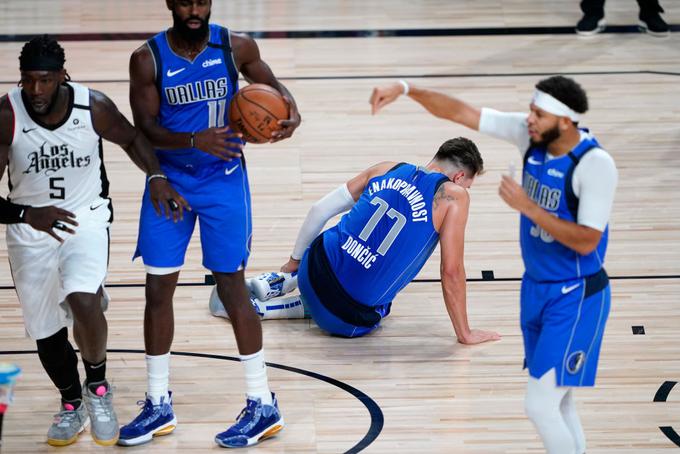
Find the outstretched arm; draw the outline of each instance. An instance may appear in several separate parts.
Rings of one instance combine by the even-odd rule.
[[[132,126],[129,122],[119,111],[114,103],[105,94],[91,89],[91,102],[92,114],[95,131],[103,138],[121,146],[136,165],[149,176],[149,189],[152,202],[157,213],[161,215],[161,206],[167,218],[173,217],[175,221],[183,219],[183,209],[191,209],[185,199],[172,188],[163,174],[152,146],[143,134]]]
[[[301,117],[298,110],[297,105],[290,91],[276,78],[271,69],[261,58],[258,46],[254,40],[249,36],[244,34],[232,33],[231,36],[235,61],[238,69],[249,83],[260,83],[268,85],[278,90],[283,96],[289,106],[289,118],[286,120],[280,120],[281,129],[272,133],[271,142],[276,142],[290,137],[301,122]]]
[[[441,254],[441,264],[440,268],[442,288],[445,304],[459,342],[466,344],[475,344],[500,339],[500,335],[494,332],[478,330],[470,330],[468,322],[466,296],[466,276],[464,266],[464,233],[468,215],[469,203],[469,196],[465,190],[450,183],[441,186],[435,196],[433,203],[433,210],[446,210],[439,230]]]
[[[395,101],[399,96],[404,95],[408,86],[408,91],[407,95],[419,103],[435,116],[439,118],[446,119],[463,125],[474,130],[478,130],[481,112],[479,109],[464,102],[458,99],[436,91],[425,89],[414,85],[401,82],[374,88],[370,101],[373,114],[377,114],[383,107]]]
[[[398,83],[374,88],[370,101],[373,115],[377,113],[385,106],[393,102],[402,95],[406,94],[426,108],[434,116],[451,121],[496,138],[507,141],[517,146],[523,155],[529,145],[529,138],[526,121],[527,113],[503,112],[488,108],[479,109],[457,98],[436,91],[424,89],[401,81]],[[404,92],[408,86],[408,93]]]

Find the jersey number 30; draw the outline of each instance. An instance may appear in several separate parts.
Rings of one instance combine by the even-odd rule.
[[[391,228],[377,249],[378,254],[384,256],[387,252],[406,223],[406,219],[404,215],[393,208],[390,208],[388,203],[379,197],[375,197],[369,202],[373,205],[378,205],[378,208],[368,221],[360,233],[359,238],[364,241],[367,241],[369,237],[376,227],[381,218],[386,214],[389,218],[397,220]]]

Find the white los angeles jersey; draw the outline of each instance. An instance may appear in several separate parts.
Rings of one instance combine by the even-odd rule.
[[[9,182],[10,188],[9,199],[15,203],[39,207],[53,205],[73,212],[100,198],[108,198],[108,183],[102,161],[102,148],[101,139],[94,129],[90,107],[90,93],[88,88],[79,84],[68,82],[69,102],[65,120],[55,125],[46,125],[30,114],[23,102],[20,88],[15,88],[8,93],[15,119],[13,140],[9,150]]]

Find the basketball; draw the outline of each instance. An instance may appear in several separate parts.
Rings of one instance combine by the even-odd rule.
[[[271,133],[281,128],[277,121],[288,119],[289,115],[288,105],[282,96],[276,89],[264,84],[251,84],[239,90],[233,98],[230,104],[229,115],[229,122],[232,129],[243,134],[243,139],[250,143],[264,143],[270,141]]]

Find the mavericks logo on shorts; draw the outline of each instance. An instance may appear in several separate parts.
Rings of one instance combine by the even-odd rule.
[[[579,372],[585,362],[586,356],[583,351],[578,351],[571,353],[567,359],[566,363],[566,367],[567,371],[571,374],[575,374]]]

